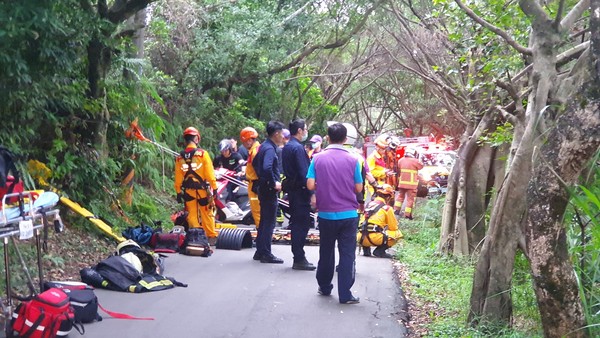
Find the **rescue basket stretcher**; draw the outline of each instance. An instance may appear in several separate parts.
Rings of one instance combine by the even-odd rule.
[[[13,305],[11,281],[11,262],[9,252],[9,240],[13,245],[14,251],[16,252],[27,280],[27,285],[31,294],[35,296],[37,292],[27,266],[18,248],[17,239],[25,239],[34,238],[36,247],[39,289],[43,291],[43,276],[41,232],[52,225],[57,232],[62,231],[63,226],[58,209],[54,208],[58,202],[58,195],[53,192],[27,191],[3,195],[0,213],[0,239],[2,239],[4,253],[3,257],[4,263],[6,305],[2,307],[4,318],[10,318],[14,309]],[[11,327],[5,323],[7,337]],[[17,199],[16,203],[10,203],[6,202]]]

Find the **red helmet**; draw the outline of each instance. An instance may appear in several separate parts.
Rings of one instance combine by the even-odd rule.
[[[189,127],[184,130],[183,135],[184,137],[190,135],[196,136],[200,136],[200,134],[196,128],[192,127]]]
[[[247,128],[242,129],[240,133],[240,138],[242,142],[245,142],[250,139],[254,139],[258,138],[258,134],[256,130],[254,128],[250,127],[245,127]]]

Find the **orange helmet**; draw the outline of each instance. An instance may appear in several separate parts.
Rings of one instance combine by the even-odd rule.
[[[379,194],[389,195],[393,195],[394,193],[394,189],[391,185],[387,184],[384,184],[376,189]]]
[[[184,130],[183,135],[184,137],[190,135],[196,136],[200,136],[200,134],[196,128],[192,127],[189,127]]]
[[[254,139],[258,138],[258,134],[256,130],[254,128],[250,127],[245,127],[247,128],[242,129],[240,133],[240,138],[242,142],[245,142],[250,139]]]
[[[375,145],[380,148],[387,148],[389,144],[389,140],[388,142],[389,137],[388,136],[384,134],[385,135],[380,135],[375,141]]]

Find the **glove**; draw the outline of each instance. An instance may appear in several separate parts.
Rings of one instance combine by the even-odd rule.
[[[178,203],[184,203],[184,193],[182,192],[177,194],[176,199]]]

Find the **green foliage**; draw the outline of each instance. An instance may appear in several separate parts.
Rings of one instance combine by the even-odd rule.
[[[495,131],[488,131],[482,135],[478,141],[479,144],[487,144],[493,147],[498,147],[504,144],[510,144],[513,138],[514,126],[509,122],[505,122],[504,124],[496,126]]]
[[[600,212],[600,201],[598,197],[600,193],[600,167],[595,163],[590,170],[591,175],[572,193],[571,204],[565,215],[570,251],[575,270],[578,278],[580,292],[591,335],[596,337],[600,332],[600,222],[598,216]]]
[[[412,221],[402,220],[400,228],[405,238],[397,245],[399,261],[407,267],[409,272],[408,280],[403,282],[403,287],[409,291],[414,302],[425,303],[420,311],[427,311],[430,322],[427,326],[428,336],[439,337],[542,337],[540,322],[527,261],[522,254],[518,255],[515,266],[515,277],[512,290],[514,305],[514,328],[510,329],[503,327],[486,327],[470,328],[466,324],[475,265],[475,261],[470,258],[442,256],[435,251],[440,234],[439,224],[443,199],[428,200],[425,205],[418,205],[415,214],[416,219]]]

